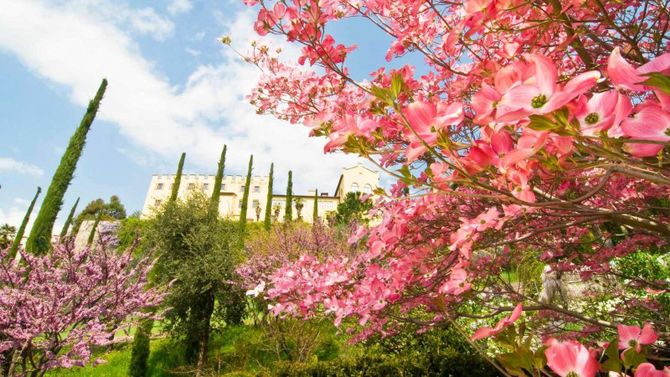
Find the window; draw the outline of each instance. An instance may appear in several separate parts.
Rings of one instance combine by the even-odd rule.
[[[255,193],[259,193],[260,191],[260,186],[254,186],[253,188],[253,192]]]
[[[363,192],[367,194],[371,194],[372,192],[372,186],[370,184],[366,184],[365,183]]]
[[[156,186],[156,190],[162,190],[164,185],[163,183],[158,183]]]
[[[163,200],[157,199],[156,198],[154,204],[156,207],[161,205],[162,201]]]
[[[244,185],[240,185],[239,190],[239,192],[244,192],[245,187]]]
[[[253,200],[253,208],[260,207],[260,203],[259,200]]]
[[[203,191],[207,191],[209,187],[209,183],[204,183],[203,186]]]
[[[242,205],[242,201],[240,201],[242,200],[238,201],[238,209],[241,209]]]
[[[222,184],[221,187],[221,191],[224,191],[226,189],[226,185],[224,184]]]
[[[188,190],[193,190],[195,188],[195,184],[193,183],[189,183],[188,186]]]
[[[359,191],[359,185],[355,182],[351,184],[350,189],[351,192],[355,192]]]

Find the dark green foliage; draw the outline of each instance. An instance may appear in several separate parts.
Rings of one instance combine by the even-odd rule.
[[[94,119],[107,86],[107,82],[104,78],[94,98],[90,102],[86,112],[79,126],[71,138],[68,146],[52,179],[38,214],[33,225],[26,244],[26,250],[36,254],[44,254],[51,248],[51,237],[55,221],[63,202],[63,198],[72,180],[77,163],[82,153],[88,132]]]
[[[133,377],[145,377],[149,375],[147,362],[150,354],[150,337],[154,322],[150,317],[142,320],[136,330],[134,338],[130,364],[128,370],[128,376]]]
[[[101,220],[102,216],[102,211],[99,211],[97,215],[93,224],[87,240],[87,245],[90,246],[92,245],[95,237],[97,228]]]
[[[16,228],[6,223],[0,227],[0,249],[3,250],[7,248],[12,244],[16,234]]]
[[[224,145],[218,164],[217,171],[215,177],[214,185],[212,195],[210,201],[210,215],[218,215],[219,206],[222,181],[224,175],[225,165],[225,161],[227,149],[227,145]]]
[[[289,170],[288,175],[288,180],[286,192],[286,197],[285,218],[285,222],[288,222],[287,223],[292,221],[293,192],[292,191],[292,171]]]
[[[423,334],[417,334],[411,331],[406,331],[382,340],[374,339],[365,342],[363,354],[341,357],[331,361],[307,363],[278,364],[274,375],[284,377],[329,377],[352,376],[371,377],[394,376],[452,376],[475,377],[494,376],[498,375],[496,369],[470,347],[455,331],[448,329],[436,329]]]
[[[35,195],[28,208],[20,226],[15,236],[10,250],[9,255],[12,259],[18,251],[20,244],[26,229],[27,225],[36,202],[41,192],[41,187],[38,187]]]
[[[72,237],[76,237],[83,221],[88,220],[96,220],[100,215],[100,220],[104,221],[107,220],[120,220],[126,218],[126,211],[118,196],[112,195],[110,198],[108,203],[100,198],[94,200],[88,203],[84,209],[78,214],[74,221],[74,226],[70,234]]]
[[[365,216],[372,207],[372,201],[369,199],[363,202],[360,200],[361,194],[360,192],[348,192],[343,202],[338,204],[335,220],[337,225],[346,225],[355,222],[359,223],[368,221]]]
[[[169,199],[169,203],[174,203],[177,199],[182,175],[185,158],[186,154],[182,153],[179,161],[177,170],[174,181],[172,187],[171,195]]]
[[[72,224],[74,217],[80,198],[78,197],[71,209],[67,217],[60,234],[60,238],[63,239],[67,236],[67,233],[71,224]]]
[[[208,212],[210,201],[203,194],[196,193],[185,201],[178,200],[171,205],[165,206],[162,212],[148,222],[144,236],[147,249],[155,250],[159,259],[154,269],[155,284],[164,285],[173,282],[164,303],[167,309],[163,327],[175,337],[182,339],[185,346],[185,357],[188,363],[200,365],[207,360],[207,346],[211,329],[211,320],[213,315],[222,320],[239,321],[240,316],[238,301],[245,302],[242,290],[231,283],[235,278],[234,267],[241,257],[239,227],[237,223],[210,216]],[[215,307],[217,301],[219,306]]]
[[[251,155],[249,160],[248,167],[241,206],[240,215],[239,221],[241,230],[244,231],[246,225],[247,219],[248,206],[249,196],[250,190],[253,160],[253,155]]]
[[[313,223],[316,223],[318,220],[319,215],[318,212],[318,188],[315,192],[313,207]]]
[[[274,165],[272,162],[271,165],[269,175],[268,188],[267,199],[265,211],[264,222],[264,227],[266,230],[270,230],[272,222],[272,208],[273,186],[273,173]]]

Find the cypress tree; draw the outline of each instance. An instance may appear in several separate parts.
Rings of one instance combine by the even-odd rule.
[[[287,223],[292,221],[292,203],[293,199],[292,186],[292,171],[289,170],[288,175],[288,180],[286,192],[286,199],[285,218],[285,222]]]
[[[227,148],[228,146],[224,145],[218,164],[217,170],[215,178],[213,190],[210,202],[210,215],[218,215],[218,211],[219,207],[221,186],[224,173],[225,165],[225,160]]]
[[[63,240],[67,235],[67,233],[72,222],[79,202],[80,198],[78,197],[73,206],[70,212],[67,217],[60,234],[60,239]]]
[[[38,187],[35,195],[29,206],[21,224],[16,234],[12,244],[10,250],[9,254],[10,258],[14,258],[18,250],[30,217],[36,202],[41,192],[41,187]]]
[[[171,195],[168,202],[173,204],[177,200],[182,174],[186,154],[182,153],[179,161],[177,170],[174,181],[172,187]]]
[[[318,189],[316,189],[315,192],[313,207],[313,223],[317,223],[318,219]]]
[[[26,250],[38,254],[46,253],[51,247],[51,236],[56,218],[61,208],[64,196],[72,180],[75,169],[84,147],[86,138],[99,107],[107,86],[107,80],[103,79],[94,99],[90,101],[86,112],[79,126],[71,138],[67,148],[62,157],[59,165],[52,179],[32,228],[26,244]]]
[[[251,155],[249,161],[247,174],[244,189],[240,213],[240,224],[242,231],[245,228],[247,219],[248,202],[249,198],[251,179],[253,160],[253,155]]]
[[[87,243],[88,246],[91,246],[94,240],[96,232],[96,230],[102,217],[103,211],[101,211],[97,214],[88,238]]]
[[[270,230],[271,226],[271,214],[272,208],[273,186],[273,168],[275,164],[271,163],[268,185],[267,201],[266,205],[264,222],[264,226],[266,230]]]
[[[148,366],[147,364],[150,353],[150,337],[154,322],[153,318],[149,317],[142,320],[138,326],[134,335],[133,343],[131,353],[131,360],[128,371],[128,376],[133,377],[146,377],[148,374]],[[185,153],[182,153],[180,158],[172,187],[171,195],[167,203],[168,206],[174,204],[177,200],[185,159]],[[157,308],[149,309],[149,314],[153,315]]]

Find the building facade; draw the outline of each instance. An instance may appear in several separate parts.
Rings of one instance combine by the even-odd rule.
[[[345,198],[347,193],[352,192],[372,193],[375,188],[379,187],[380,176],[378,172],[369,169],[360,164],[342,170],[338,183],[332,195],[326,190],[319,190],[318,207],[319,218],[325,219],[329,212],[335,212],[339,203]],[[246,176],[240,175],[225,175],[222,180],[220,195],[219,214],[223,217],[237,219],[240,214]],[[142,212],[142,217],[148,217],[168,199],[171,193],[174,180],[174,173],[167,175],[153,175],[147,193]],[[265,216],[269,176],[252,176],[250,185],[247,217],[249,221],[263,220]],[[200,191],[210,197],[214,186],[215,175],[191,174],[183,174],[180,185],[178,195],[179,199],[186,199],[190,193]],[[314,189],[304,194],[293,193],[293,219],[301,218],[304,222],[313,222]],[[274,220],[283,221],[286,203],[286,194],[272,194],[272,216]]]

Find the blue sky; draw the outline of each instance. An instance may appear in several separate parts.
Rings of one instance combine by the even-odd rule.
[[[186,172],[213,173],[221,146],[226,142],[229,151],[227,174],[243,174],[249,154],[255,154],[255,174],[265,174],[271,161],[275,162],[278,181],[276,189],[283,187],[287,170],[292,168],[298,192],[316,187],[325,192],[333,190],[341,168],[358,162],[357,157],[340,154],[322,155],[323,139],[307,138],[307,128],[280,122],[268,116],[258,116],[245,99],[257,76],[256,68],[245,64],[216,40],[222,35],[230,35],[237,50],[246,50],[250,40],[259,38],[252,31],[253,12],[240,2],[193,0],[131,1],[99,0],[0,0],[0,139],[0,224],[7,222],[18,225],[37,186],[46,189],[71,134],[79,123],[87,102],[93,96],[101,78],[108,77],[109,87],[101,109],[89,135],[84,153],[66,197],[60,221],[77,197],[84,203],[99,197],[119,195],[129,212],[141,209],[151,174],[173,172],[180,152],[187,152]],[[352,56],[350,70],[357,79],[363,79],[384,61],[388,39],[358,21],[349,20],[334,26],[331,31],[341,42],[358,44],[359,48]],[[271,37],[270,42],[292,54],[297,53],[280,39]],[[419,58],[410,56],[396,63],[420,63]]]

